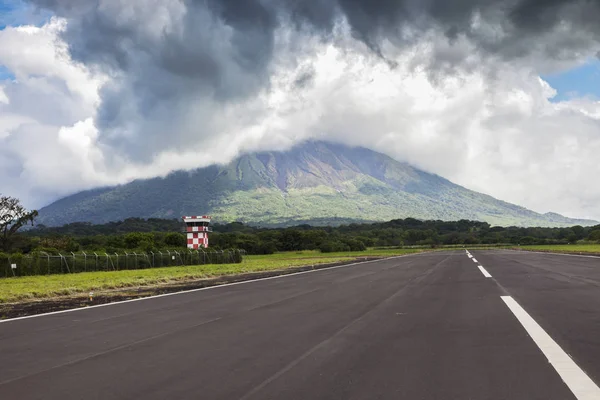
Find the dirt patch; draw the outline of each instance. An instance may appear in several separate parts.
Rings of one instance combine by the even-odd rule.
[[[0,319],[7,319],[44,313],[87,307],[94,305],[103,304],[151,296],[178,292],[231,283],[254,280],[264,278],[289,274],[311,270],[315,270],[386,258],[389,257],[362,257],[341,262],[292,267],[280,270],[254,272],[203,279],[189,280],[181,282],[131,288],[115,289],[94,292],[93,301],[89,299],[88,295],[84,293],[73,296],[63,296],[39,300],[25,300],[20,302],[0,304]]]

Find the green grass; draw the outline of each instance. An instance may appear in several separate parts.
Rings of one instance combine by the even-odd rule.
[[[541,245],[521,246],[522,250],[543,251],[563,253],[600,253],[600,244],[574,244],[572,245]]]
[[[160,268],[109,272],[92,272],[73,274],[8,278],[0,279],[0,303],[4,303],[86,293],[90,291],[100,292],[112,289],[148,286],[244,273],[284,269],[296,266],[338,262],[360,257],[379,256],[389,256],[413,253],[423,251],[414,249],[387,249],[359,252],[330,253],[324,254],[314,251],[289,252],[263,256],[246,256],[241,264],[223,264]]]

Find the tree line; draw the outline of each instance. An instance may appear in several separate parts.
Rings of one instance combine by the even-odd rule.
[[[258,227],[237,222],[212,225],[213,231],[210,235],[210,249],[242,249],[251,254],[269,254],[280,251],[319,250],[323,252],[362,251],[369,247],[427,246],[434,247],[449,245],[505,244],[514,245],[549,244],[566,244],[584,241],[600,243],[600,225],[592,227],[547,228],[493,227],[484,222],[464,220],[456,221],[423,221],[411,218],[378,223],[352,224],[336,226],[320,226],[300,225],[287,228],[276,228]],[[183,232],[184,226],[180,220],[130,218],[122,221],[96,225],[88,223],[73,223],[58,227],[48,227],[41,225],[15,235],[8,251],[27,253],[35,250],[75,252],[80,251],[105,251],[110,253],[127,250],[154,251],[165,249],[180,249],[186,247],[186,236]]]
[[[250,254],[269,254],[279,251],[318,250],[325,252],[361,251],[369,247],[427,246],[497,244],[520,245],[545,244],[564,244],[580,242],[600,243],[600,225],[590,227],[576,226],[566,228],[516,227],[493,227],[485,222],[466,220],[455,221],[425,220],[407,218],[375,223],[353,223],[336,226],[313,226],[305,224],[287,228],[273,228],[248,225],[238,222],[213,225],[209,240],[211,249],[241,249]],[[38,212],[26,210],[17,199],[0,195],[0,252],[25,254],[36,251],[43,251],[50,254],[61,252],[96,251],[112,253],[130,250],[148,252],[171,249],[181,249],[186,247],[186,237],[182,221],[177,219],[148,219],[134,218],[103,224],[94,224],[82,222],[67,224],[60,227],[48,227],[40,224],[30,229],[22,229],[28,224],[33,224]]]

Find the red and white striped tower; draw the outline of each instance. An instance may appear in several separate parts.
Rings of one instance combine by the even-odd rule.
[[[187,241],[187,248],[191,249],[208,248],[208,233],[213,231],[209,226],[211,220],[211,216],[184,216],[182,218],[186,225]]]

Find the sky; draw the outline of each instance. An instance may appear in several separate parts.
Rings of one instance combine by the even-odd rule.
[[[550,74],[542,77],[558,93],[550,101],[558,102],[585,97],[594,100],[600,100],[600,59],[594,58],[580,65]]]
[[[39,208],[63,196],[86,189],[168,174],[172,171],[228,162],[245,151],[284,150],[307,139],[327,140],[371,148],[470,188],[540,212],[556,212],[573,217],[600,219],[600,94],[600,0],[302,0],[39,0],[0,0],[0,193],[19,197],[27,207]]]

